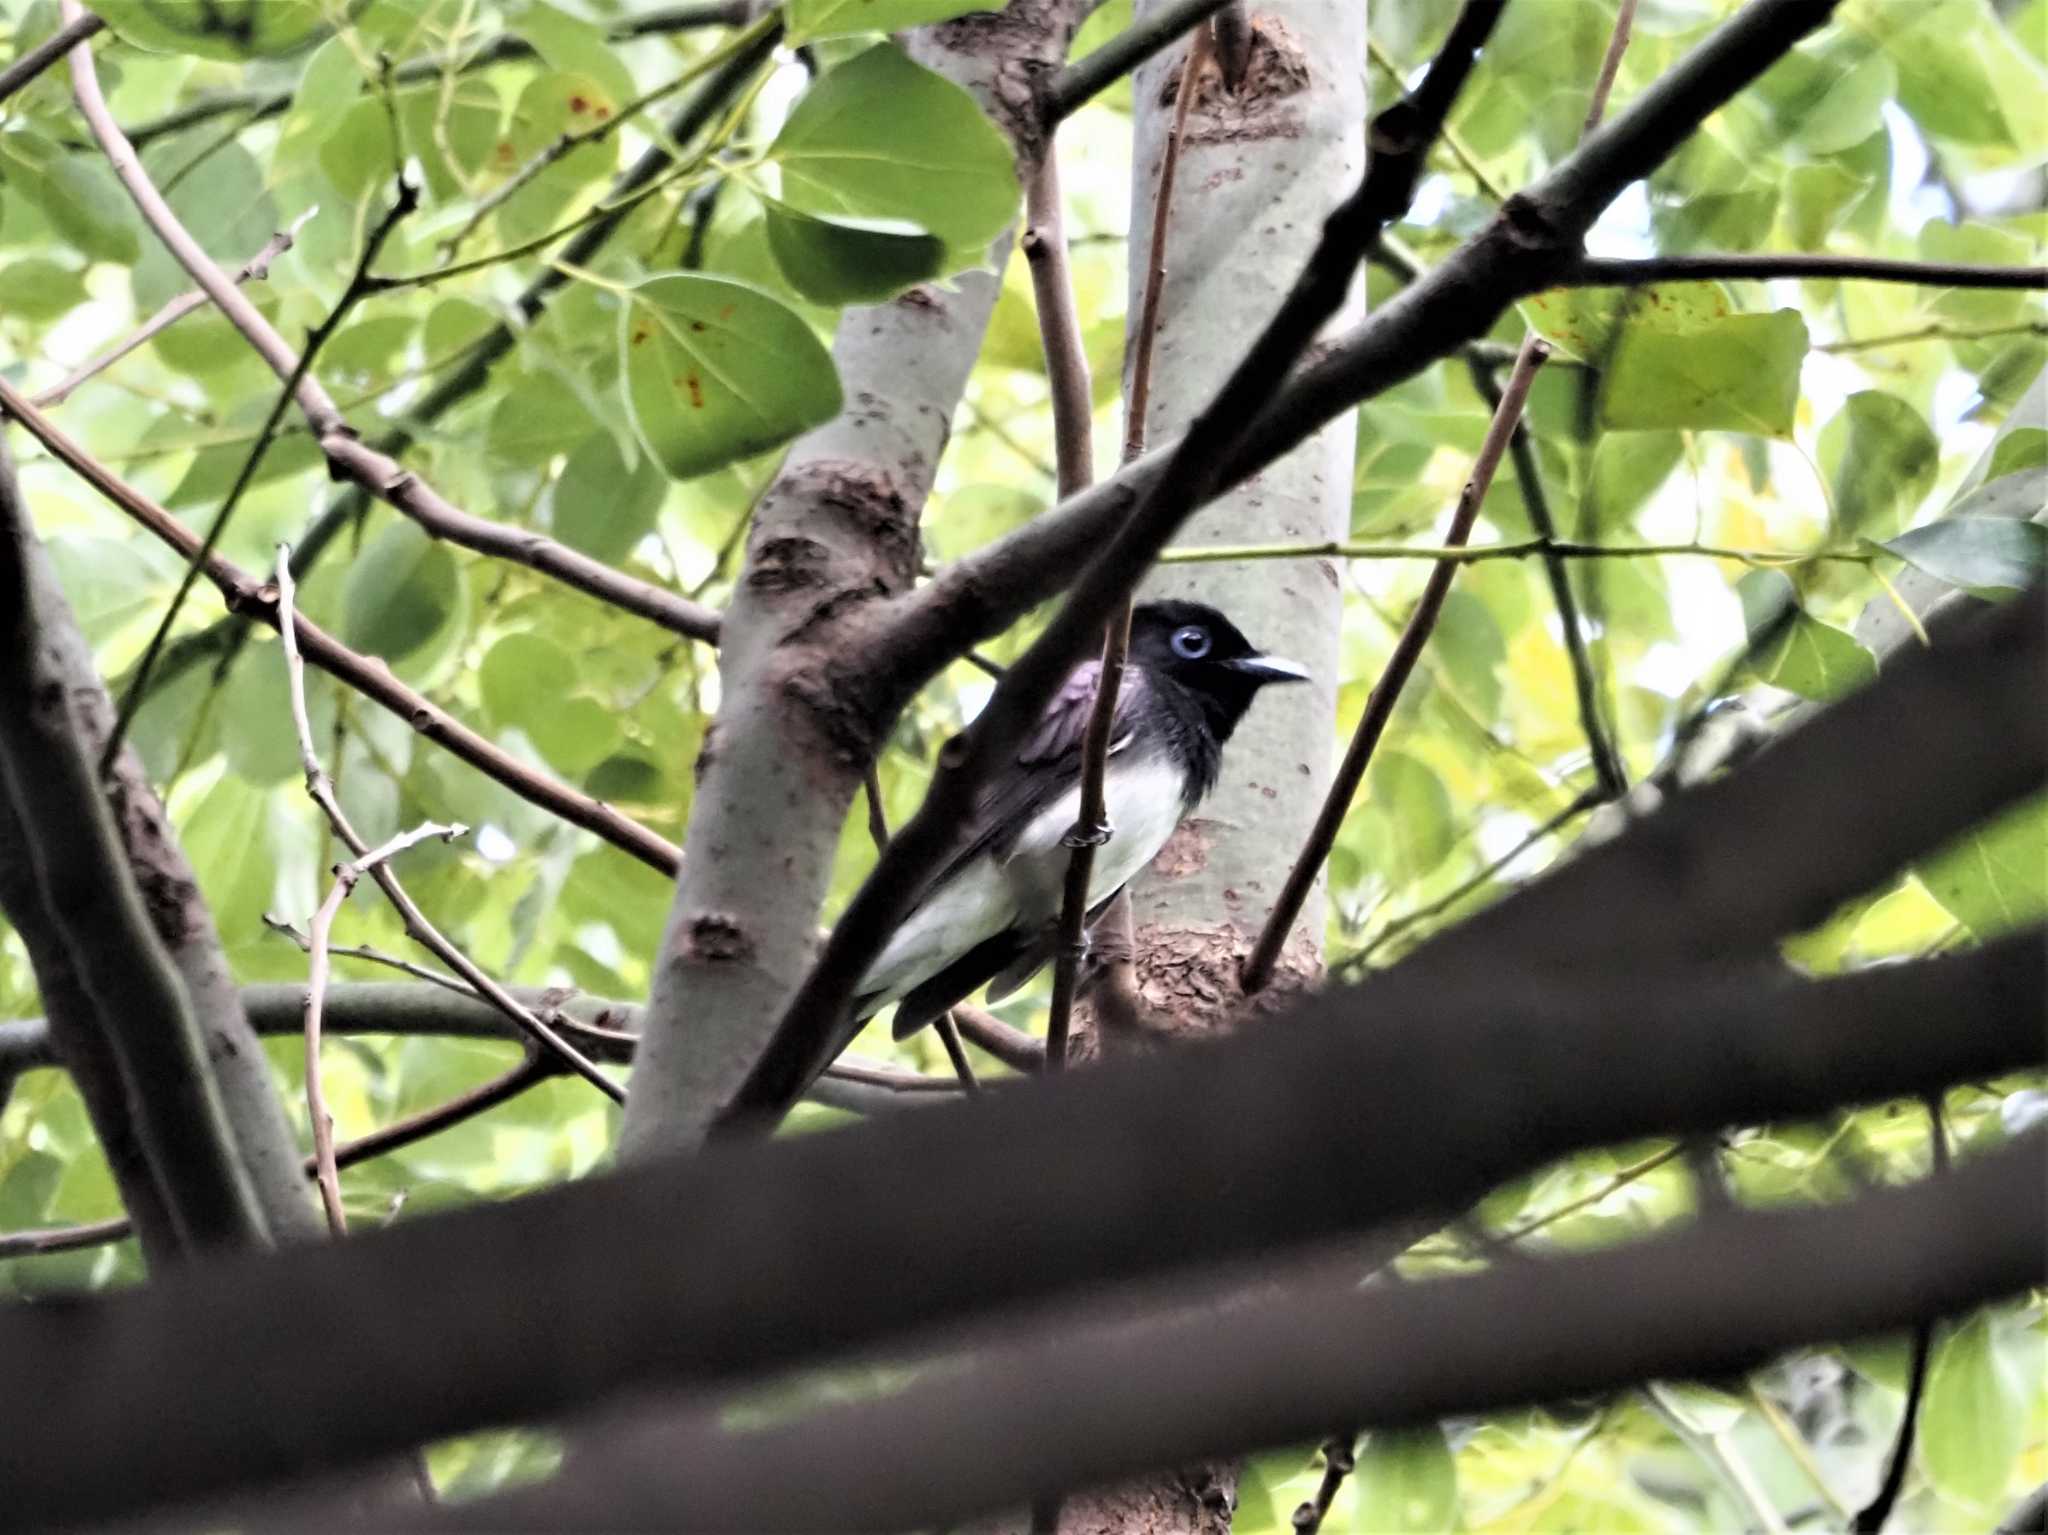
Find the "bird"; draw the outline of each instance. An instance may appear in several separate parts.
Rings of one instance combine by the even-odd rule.
[[[993,1003],[1023,984],[1054,956],[1064,883],[1079,811],[1083,740],[1100,681],[1101,661],[1090,659],[1072,672],[1010,762],[981,788],[957,852],[933,874],[856,989],[847,1037],[893,1001],[895,1038],[908,1037],[986,984]],[[1265,686],[1309,680],[1309,672],[1296,662],[1261,652],[1215,607],[1192,601],[1159,599],[1132,609],[1128,660],[1115,703],[1103,785],[1111,836],[1097,851],[1088,892],[1090,922],[1149,863],[1218,781],[1224,746]]]

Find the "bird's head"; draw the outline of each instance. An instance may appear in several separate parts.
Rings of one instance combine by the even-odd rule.
[[[1293,661],[1260,652],[1220,611],[1207,605],[1183,600],[1162,600],[1140,604],[1133,609],[1130,652],[1133,661],[1192,692],[1202,704],[1219,741],[1227,738],[1262,687],[1270,684],[1310,680],[1307,670]]]

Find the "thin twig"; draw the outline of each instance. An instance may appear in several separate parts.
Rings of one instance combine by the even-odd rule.
[[[547,775],[462,724],[440,706],[398,680],[385,665],[354,652],[298,613],[291,621],[304,660],[381,705],[413,729],[521,797],[623,849],[661,873],[673,876],[681,861],[675,846],[602,802]],[[0,412],[21,422],[53,456],[63,462],[114,505],[188,560],[198,548],[198,536],[160,505],[114,475],[0,378]],[[232,613],[280,627],[277,593],[217,554],[205,562],[205,571]]]
[[[548,1051],[615,1102],[624,1104],[624,1090],[556,1031],[491,978],[434,927],[398,881],[385,862],[365,862],[365,868],[402,919],[408,935],[430,951],[516,1026],[533,1044]],[[318,760],[306,707],[303,663],[293,613],[294,586],[288,545],[279,544],[277,585],[283,647],[291,698],[291,708],[308,794],[339,838],[362,863],[373,852],[356,831],[335,797],[332,782]]]
[[[1774,569],[1811,561],[1867,564],[1880,557],[1867,551],[1843,548],[1796,550],[1747,549],[1696,543],[1609,545],[1534,537],[1518,541],[1467,546],[1392,544],[1336,540],[1264,545],[1204,545],[1163,551],[1158,563],[1174,564],[1322,558],[1351,561],[1420,560],[1471,564],[1502,559],[1517,559],[1554,555],[1567,561],[1659,557],[1700,557]]]
[[[576,150],[603,142],[648,108],[728,61],[731,57],[754,44],[767,30],[781,28],[780,19],[770,11],[715,49],[705,53],[664,83],[628,102],[590,128],[577,132],[564,132],[511,173],[506,180],[479,201],[467,220],[440,244],[438,252],[443,263],[452,259],[466,240],[491,215],[548,168]]]
[[[962,1003],[952,1010],[952,1016],[964,1038],[1019,1073],[1032,1074],[1044,1070],[1045,1045],[1034,1036],[1010,1025],[983,1009]]]
[[[1247,996],[1260,990],[1269,982],[1289,933],[1339,833],[1380,738],[1441,611],[1458,566],[1445,560],[1435,567],[1371,695],[1311,831],[1241,972],[1240,983]],[[1520,359],[1506,386],[1455,509],[1445,541],[1454,547],[1463,543],[1477,517],[1525,404],[1536,373],[1551,349],[1539,340]]]
[[[1949,325],[1938,322],[1908,330],[1863,337],[1852,337],[1812,347],[1815,352],[1837,355],[1887,348],[1898,345],[1934,340],[1967,343],[2021,335],[2048,336],[2048,320],[2028,320],[2006,324],[1975,327]]]
[[[195,288],[167,302],[137,329],[81,365],[57,383],[33,396],[31,403],[46,409],[61,405],[78,387],[175,324],[179,320],[210,302],[204,290]],[[236,284],[267,278],[270,264],[293,247],[298,230],[318,211],[316,207],[303,213],[288,227],[274,233],[262,248],[231,276]]]
[[[1545,576],[1559,619],[1561,635],[1573,677],[1575,699],[1581,727],[1600,788],[1607,798],[1620,798],[1628,789],[1625,766],[1601,715],[1599,686],[1565,559],[1558,551],[1557,526],[1550,507],[1533,441],[1525,423],[1519,423],[1510,443],[1510,454],[1527,517],[1536,535]],[[1502,395],[1489,370],[1472,365],[1473,380],[1481,395],[1497,407]],[[1535,331],[1526,331],[1521,352],[1537,343]]]
[[[1302,1503],[1293,1513],[1290,1524],[1297,1535],[1316,1535],[1325,1520],[1344,1481],[1356,1469],[1356,1431],[1345,1430],[1332,1435],[1321,1446],[1325,1469],[1312,1499]]]
[[[347,1235],[347,1223],[339,1187],[332,1116],[327,1107],[321,1063],[322,1018],[329,976],[331,932],[339,911],[361,877],[405,849],[435,837],[447,842],[466,834],[466,826],[427,823],[399,835],[335,869],[330,892],[313,914],[308,931],[309,966],[303,1007],[306,1096],[313,1141],[314,1174],[331,1234],[338,1239]],[[301,737],[301,751],[310,775],[320,772],[306,735]],[[294,721],[304,726],[303,687],[293,697]]]
[[[1066,1066],[1072,1009],[1087,949],[1086,928],[1096,850],[1115,834],[1106,814],[1106,772],[1118,698],[1128,655],[1132,604],[1128,593],[1105,627],[1094,696],[1082,740],[1077,820],[1063,840],[1071,850],[1064,879],[1047,1034],[1046,1070],[1058,1073]],[[1127,464],[1142,456],[1146,438],[1154,355],[1167,268],[1168,234],[1177,166],[1199,75],[1208,56],[1210,33],[1197,29],[1188,48],[1164,145],[1153,199],[1150,244],[1139,314],[1131,339],[1122,461]],[[1085,421],[1089,385],[1067,277],[1056,177],[1043,193],[1051,207],[1034,211],[1033,223],[1047,222],[1061,239],[1059,259],[1044,264],[1066,294],[1064,318],[1071,334],[1058,334],[1058,300],[1048,306],[1043,326],[1049,373],[1058,353],[1070,373],[1078,360],[1079,378],[1070,377],[1065,387],[1080,398],[1068,413],[1083,418],[1063,436],[1081,438],[1077,457],[1068,440],[1060,442],[1060,496],[1076,494],[1094,479]]]
[[[261,465],[283,419],[318,354],[361,299],[370,266],[398,223],[418,209],[419,188],[401,175],[392,202],[366,238],[350,278],[339,298],[308,336],[210,526],[186,565],[184,574],[129,679],[101,757],[100,773],[111,774],[136,710],[145,696],[150,675],[189,595]]]
[[[97,15],[82,13],[66,19],[57,31],[0,72],[0,103],[38,77],[75,46],[82,46],[105,26]]]
[[[87,48],[80,46],[71,55],[75,98],[94,136],[146,223],[234,326],[293,393],[332,472],[419,523],[432,536],[518,562],[686,636],[704,638],[716,633],[717,616],[708,610],[539,535],[497,524],[458,510],[385,451],[356,437],[337,405],[281,335],[205,253],[161,195],[109,112]],[[749,68],[780,28],[773,25],[726,61],[728,68],[744,60]],[[364,270],[350,283],[350,302],[393,285]],[[77,10],[77,0],[62,0],[67,15]]]
[[[2048,266],[2003,266],[1935,263],[1812,253],[1699,253],[1641,258],[1577,258],[1566,265],[1553,281],[1556,287],[1632,286],[1663,282],[1733,280],[1765,281],[1782,278],[1865,280],[1972,289],[2048,289]]]
[[[1914,1329],[1903,1410],[1879,1488],[1869,1503],[1857,1512],[1850,1527],[1853,1535],[1878,1535],[1890,1517],[1902,1491],[1916,1440],[1918,1419],[1927,1383],[1934,1332],[1932,1324],[1922,1324]],[[1950,1169],[1945,1127],[1938,1096],[1926,1100],[1930,1116],[1932,1177],[1945,1178]]]
[[[247,112],[246,126],[287,112],[294,97],[291,91],[248,90],[212,94],[127,130],[130,141],[139,146],[219,116]],[[608,27],[607,36],[613,42],[710,26],[744,24],[753,0],[693,0],[687,3],[623,18]],[[469,54],[434,55],[400,64],[389,73],[390,84],[401,88],[539,56],[535,45],[518,36],[507,34],[495,37]]]
[[[1590,98],[1580,136],[1582,140],[1596,129],[1604,116],[1610,96],[1631,37],[1638,0],[1620,0],[1616,18]]]
[[[1587,792],[1533,829],[1507,851],[1441,897],[1390,920],[1364,947],[1335,966],[1339,971],[1365,969],[1371,955],[1402,934],[1446,912],[1493,879],[1534,846],[1606,800],[1603,792]]]

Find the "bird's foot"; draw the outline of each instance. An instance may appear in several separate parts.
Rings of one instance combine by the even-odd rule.
[[[1089,826],[1078,822],[1062,837],[1062,846],[1071,849],[1102,846],[1113,838],[1113,826],[1106,819]]]

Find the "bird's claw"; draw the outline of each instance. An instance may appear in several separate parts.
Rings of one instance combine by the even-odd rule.
[[[1110,841],[1113,835],[1113,828],[1106,819],[1090,827],[1078,823],[1062,837],[1062,845],[1067,848],[1098,847]]]

